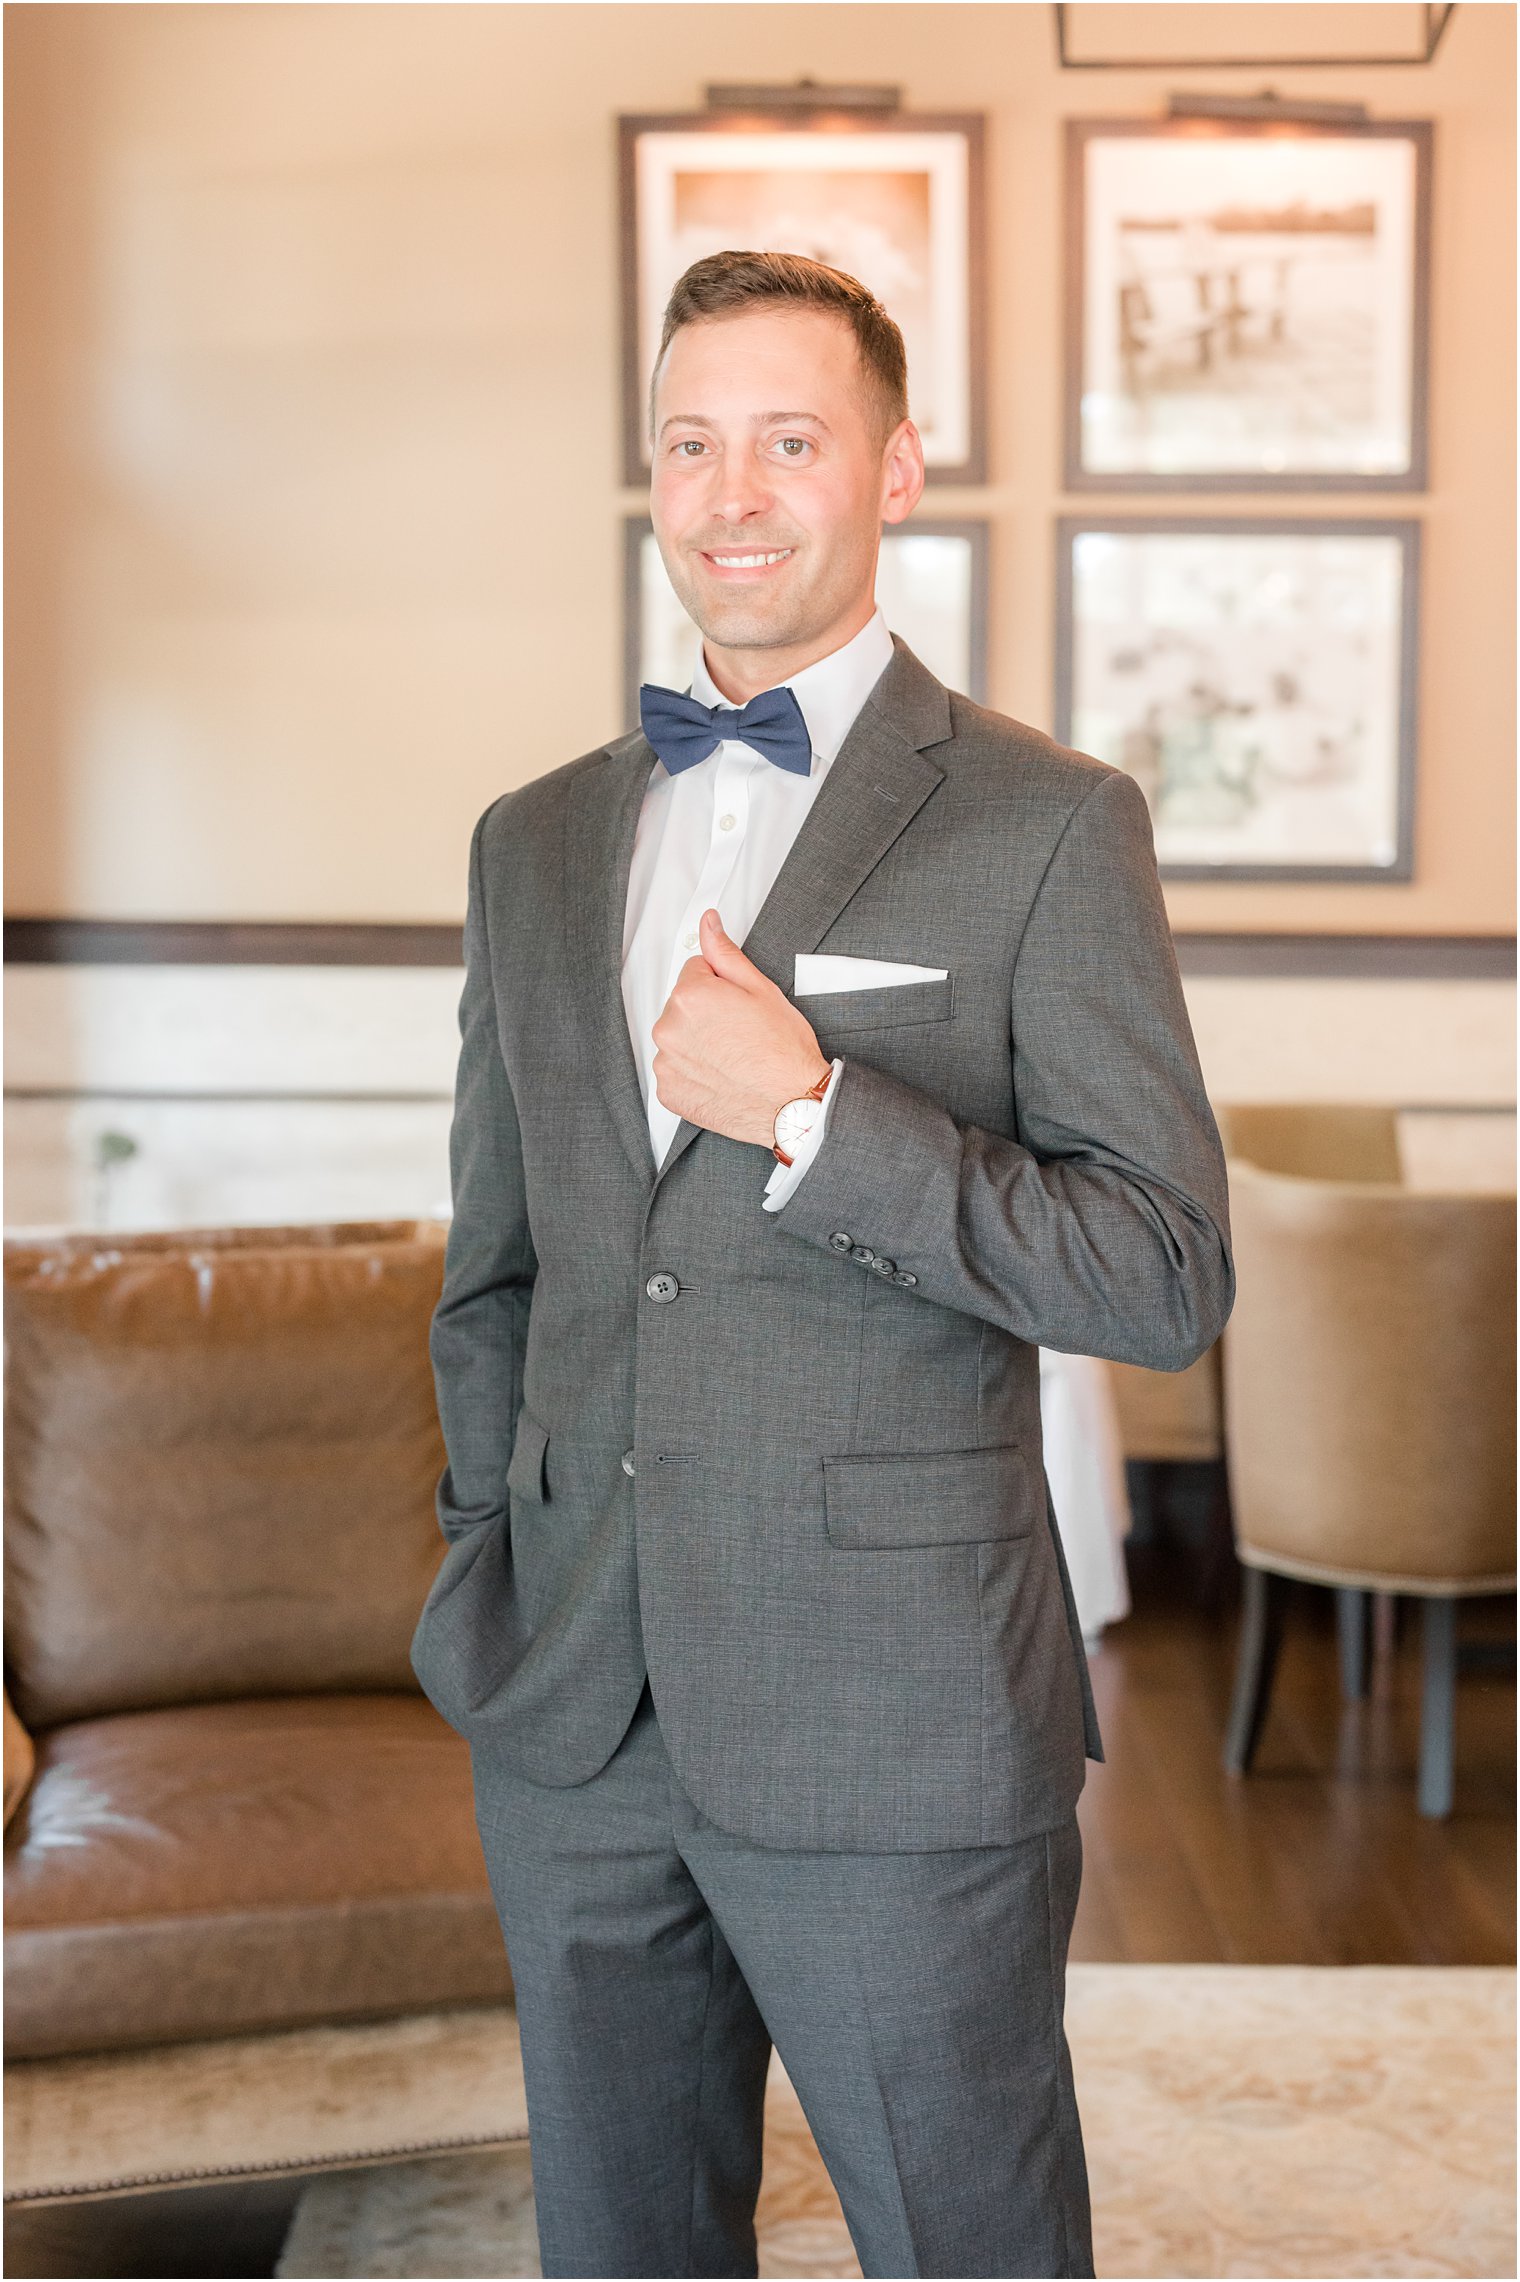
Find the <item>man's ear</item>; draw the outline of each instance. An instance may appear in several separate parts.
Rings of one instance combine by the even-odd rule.
[[[895,525],[905,520],[917,504],[925,487],[926,475],[921,437],[912,420],[904,420],[889,439],[884,455],[881,518],[884,523]]]

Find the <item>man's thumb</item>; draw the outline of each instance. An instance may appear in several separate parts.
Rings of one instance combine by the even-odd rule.
[[[733,978],[752,966],[740,946],[733,942],[724,928],[716,907],[710,907],[701,915],[700,927],[703,955],[719,974]]]

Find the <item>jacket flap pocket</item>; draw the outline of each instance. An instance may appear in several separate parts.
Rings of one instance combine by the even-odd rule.
[[[518,1425],[506,1478],[508,1489],[513,1495],[542,1502],[548,1498],[544,1461],[549,1438],[548,1430],[524,1408],[519,1414]]]
[[[847,1549],[899,1548],[1004,1539],[1028,1534],[1036,1517],[1023,1447],[1009,1444],[968,1450],[904,1454],[826,1455],[823,1459],[827,1534],[832,1545]]]
[[[816,993],[794,994],[794,1003],[804,1012],[817,1033],[876,1028],[943,1019],[952,1013],[954,976],[949,974],[937,979]]]

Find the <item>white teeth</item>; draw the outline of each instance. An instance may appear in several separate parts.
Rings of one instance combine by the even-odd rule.
[[[792,550],[788,549],[772,553],[740,556],[728,556],[714,555],[712,559],[722,567],[761,567],[785,559]]]

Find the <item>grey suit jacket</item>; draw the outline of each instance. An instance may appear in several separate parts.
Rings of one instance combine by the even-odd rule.
[[[1191,1038],[1141,793],[1127,776],[946,690],[901,642],[843,745],[742,947],[790,997],[795,953],[819,950],[946,967],[945,979],[803,1000],[825,1056],[845,1056],[824,1147],[782,1210],[761,1209],[769,1152],[683,1122],[656,1169],[620,992],[621,933],[636,824],[655,755],[637,731],[500,797],[472,839],[452,1166],[454,1213],[430,1342],[447,1457],[436,1506],[449,1547],[418,1621],[411,1660],[428,1697],[459,1732],[541,1785],[584,1782],[616,1749],[647,1674],[677,1777],[711,1821],[765,1845],[822,1849],[921,1850],[1009,1843],[1063,1819],[1101,1747],[1075,1608],[1043,1477],[1036,1344],[1177,1370],[1214,1341],[1233,1301],[1224,1165]]]

